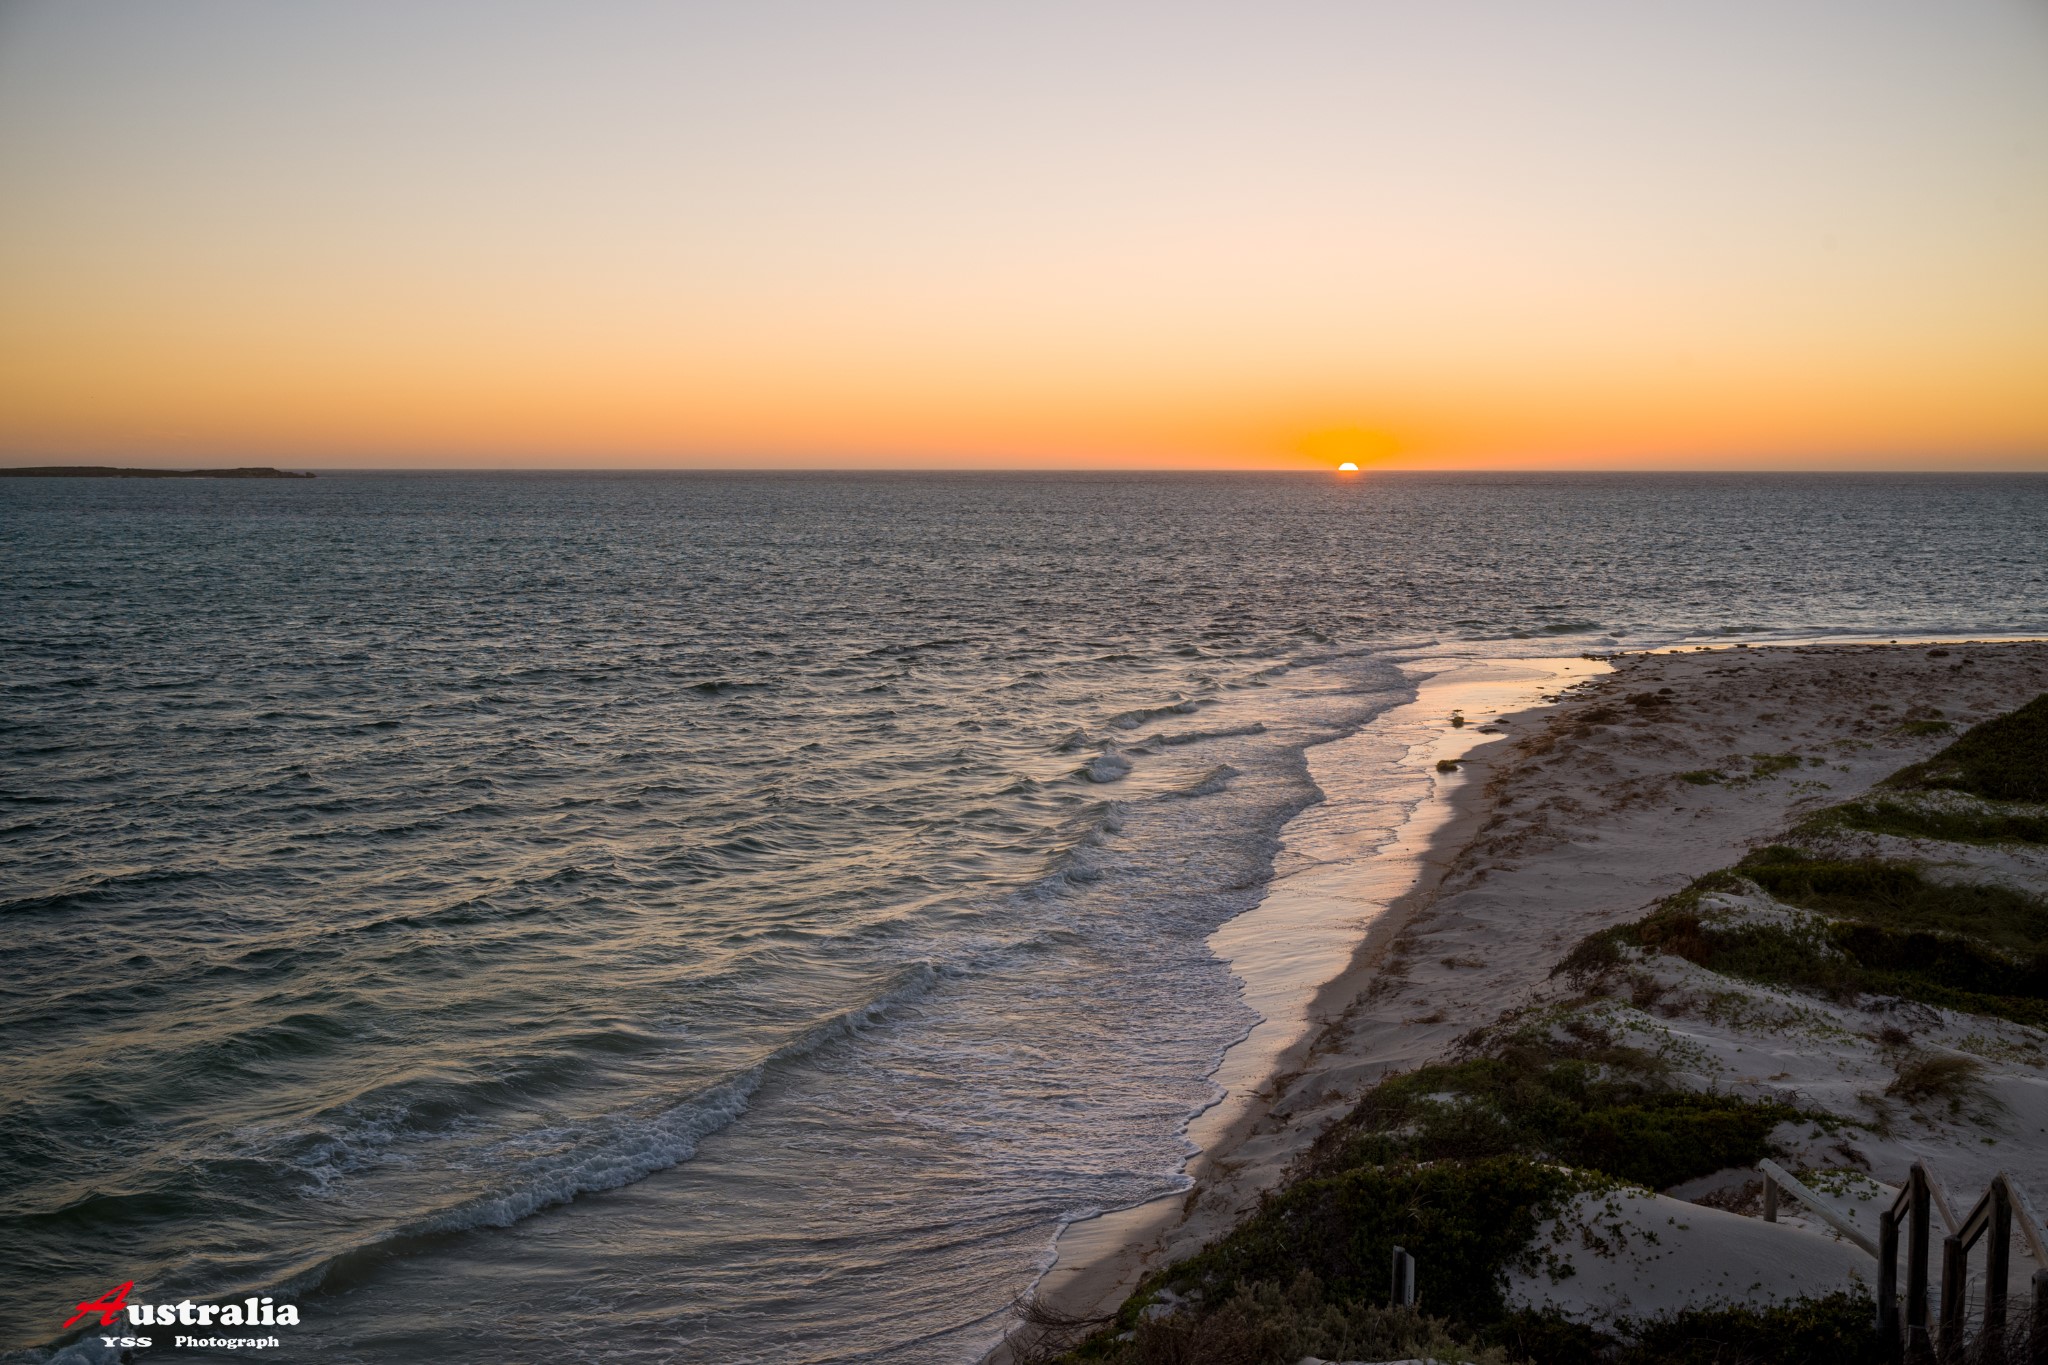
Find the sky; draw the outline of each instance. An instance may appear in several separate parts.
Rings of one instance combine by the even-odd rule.
[[[0,0],[0,462],[466,467],[1436,467],[2048,469],[2048,6],[2033,0],[757,0],[717,5],[686,0]]]

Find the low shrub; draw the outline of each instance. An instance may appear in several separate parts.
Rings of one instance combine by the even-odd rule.
[[[1601,1362],[1605,1365],[1878,1365],[1884,1358],[1873,1301],[1861,1294],[1841,1293],[1766,1309],[1697,1310],[1633,1326],[1622,1341],[1549,1315],[1522,1314],[1509,1321],[1502,1335],[1518,1356],[1542,1365],[1579,1365],[1583,1362]]]
[[[1559,1213],[1570,1196],[1589,1186],[1587,1177],[1521,1156],[1498,1156],[1476,1161],[1368,1165],[1295,1181],[1221,1241],[1149,1282],[1131,1302],[1139,1305],[1162,1285],[1218,1305],[1260,1283],[1290,1283],[1304,1271],[1315,1277],[1323,1296],[1338,1303],[1387,1303],[1392,1247],[1402,1245],[1415,1256],[1422,1306],[1468,1327],[1498,1321],[1504,1314],[1503,1285],[1508,1264],[1527,1254],[1540,1221]],[[1135,1307],[1126,1306],[1135,1327]]]
[[[2026,951],[2005,951],[1972,934],[1901,929],[1857,919],[1822,920],[1809,932],[1771,924],[1716,924],[1692,908],[1661,908],[1643,920],[1583,942],[1565,962],[1586,969],[1632,945],[1684,958],[1717,973],[1849,1001],[1862,994],[1888,995],[2039,1026],[2048,1024],[2048,954],[2028,929],[2039,903],[2020,898],[2017,906],[1999,899],[1965,896],[1944,902],[1950,914],[1928,913],[1928,918],[1970,923]],[[1866,908],[1863,913],[1901,920],[1911,916],[1911,900]],[[1815,896],[1835,914],[1852,913],[1837,899]],[[1942,888],[1981,893],[1999,888]]]
[[[1875,859],[1842,860],[1811,857],[1795,848],[1774,845],[1749,855],[1731,872],[1704,878],[1638,923],[1607,932],[1607,946],[1580,945],[1563,965],[1591,964],[1624,945],[1650,948],[1684,958],[1713,971],[1844,999],[1863,993],[1886,994],[2032,1024],[2048,1023],[2048,902],[1996,884],[1931,882],[1912,864]],[[1810,933],[1768,924],[1717,924],[1702,916],[1697,905],[1702,890],[1738,888],[1745,879],[1786,904],[1815,911],[1825,919]]]
[[[1832,809],[1802,825],[1799,832],[1810,837],[1840,828],[1901,837],[1972,843],[2023,842],[2033,844],[2048,844],[2048,816],[1994,811],[1957,811],[1928,809],[1890,801],[1855,801]]]
[[[1365,1164],[1407,1161],[1474,1160],[1514,1153],[1554,1161],[1656,1189],[1770,1155],[1769,1134],[1778,1123],[1799,1117],[1790,1107],[1680,1089],[1669,1084],[1660,1058],[1625,1046],[1579,1020],[1577,1036],[1554,1038],[1526,1029],[1494,1044],[1491,1054],[1421,1069],[1383,1081],[1321,1139],[1309,1157],[1308,1170],[1326,1174]]]
[[[1315,1275],[1303,1271],[1283,1290],[1278,1283],[1263,1281],[1239,1287],[1210,1312],[1188,1311],[1140,1320],[1130,1332],[1099,1341],[1083,1357],[1116,1365],[1292,1365],[1307,1355],[1330,1360],[1429,1359],[1473,1365],[1505,1365],[1509,1358],[1501,1348],[1482,1346],[1444,1320],[1412,1309],[1331,1297]]]
[[[1909,766],[1886,780],[1885,785],[1900,789],[1954,789],[1993,799],[2048,802],[2048,692],[2016,710],[1974,726],[1932,758]]]
[[[1983,1080],[1984,1064],[1976,1058],[1961,1054],[1924,1052],[1909,1055],[1899,1063],[1894,1081],[1887,1087],[1885,1093],[1913,1104],[1943,1104],[1952,1115],[1961,1113],[1966,1105],[1992,1103]]]

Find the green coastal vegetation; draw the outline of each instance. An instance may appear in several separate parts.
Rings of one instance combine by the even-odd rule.
[[[1992,800],[2048,802],[2048,692],[2015,711],[1980,724],[1928,760],[1908,766],[1882,784],[1888,788],[1903,791],[1952,790]]]
[[[1384,1079],[1320,1139],[1287,1183],[1233,1231],[1201,1252],[1148,1277],[1108,1323],[1041,1319],[1042,1337],[1020,1354],[1026,1365],[1293,1365],[1302,1358],[1663,1365],[1878,1361],[1882,1356],[1871,1299],[1847,1292],[1773,1308],[1697,1311],[1606,1332],[1508,1303],[1508,1272],[1559,1269],[1543,1226],[1564,1227],[1577,1196],[1633,1187],[1656,1190],[1779,1155],[1772,1138],[1789,1124],[1819,1134],[1854,1125],[1776,1101],[1687,1088],[1666,1055],[1625,1038],[1594,1005],[1620,993],[1654,1005],[1659,988],[1630,964],[1667,953],[1711,972],[1835,1000],[1887,995],[2038,1026],[2048,1025],[2048,901],[1993,881],[1961,881],[1881,836],[1974,844],[2042,844],[2048,813],[2024,805],[2048,800],[2048,694],[1968,731],[1941,752],[1890,777],[1875,794],[1819,812],[1775,843],[1661,901],[1646,917],[1585,939],[1554,969],[1576,998],[1466,1035],[1450,1060]],[[1910,1102],[1947,1102],[1956,1113],[1973,1094],[1973,1059],[1905,1052],[1891,1095]],[[1396,1245],[1417,1256],[1426,1312],[1390,1306],[1390,1265]],[[1784,915],[1717,916],[1714,894],[1774,901]]]
[[[1794,846],[1776,845],[1752,853],[1733,869],[1700,879],[1645,918],[1583,943],[1563,965],[1581,973],[1620,959],[1620,947],[1647,948],[1685,958],[1714,972],[1848,1001],[1865,994],[1888,995],[2037,1026],[2048,1025],[2048,901],[2000,885],[1935,881],[1908,861],[1814,857]],[[1800,925],[1745,923],[1719,925],[1700,915],[1698,898],[1710,891],[1741,891],[1758,886],[1778,902],[1817,912]]]

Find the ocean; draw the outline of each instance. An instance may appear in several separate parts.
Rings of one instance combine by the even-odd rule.
[[[270,1361],[973,1362],[997,1337],[1067,1223],[1180,1189],[1190,1120],[1219,1098],[1211,1073],[1256,1021],[1210,935],[1261,901],[1300,814],[1322,798],[1309,756],[1412,698],[1430,660],[1565,655],[1699,640],[2048,632],[2048,478],[2038,476],[325,474],[310,481],[4,480],[0,502],[0,1360],[36,1360],[77,1304],[132,1280],[137,1302],[273,1297],[300,1307]]]

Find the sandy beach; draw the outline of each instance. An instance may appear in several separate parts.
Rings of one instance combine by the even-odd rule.
[[[1189,1194],[1071,1229],[1039,1293],[1056,1311],[1079,1316],[1111,1312],[1146,1273],[1193,1253],[1234,1226],[1377,1081],[1448,1056],[1459,1039],[1499,1018],[1571,995],[1552,968],[1587,935],[1635,920],[1696,877],[1730,865],[1810,812],[1845,801],[1946,744],[1965,727],[2020,706],[2048,688],[2048,642],[1926,643],[1701,649],[1614,656],[1559,701],[1497,715],[1473,707],[1466,727],[1453,727],[1441,692],[1422,694],[1448,744],[1488,731],[1413,819],[1427,846],[1407,864],[1412,883],[1374,914],[1342,969],[1319,990],[1253,1096],[1205,1134]],[[1985,1058],[1984,1101],[1973,1114],[1891,1113],[1836,1159],[1895,1185],[1913,1159],[1933,1160],[1969,1197],[1998,1168],[2048,1190],[2048,1142],[2018,1140],[2048,1126],[2048,1075],[2037,1029],[1919,1008],[1915,1027],[1929,1040]],[[1869,1020],[1803,1031],[1798,1003],[1761,990],[1745,1018],[1706,1020],[1673,1008],[1643,1017],[1700,1054],[1701,1087],[1783,1097],[1866,1124],[1896,1061]],[[1991,874],[2038,892],[2048,877],[2039,849],[2000,853]],[[1844,1250],[1835,1239],[1808,1273],[1826,1278]],[[1657,988],[1684,991],[1688,963],[1665,958],[1672,979]],[[1526,1286],[1531,1301],[1594,1310]],[[1741,1256],[1740,1236],[1722,1236],[1715,1246]],[[1671,1307],[1636,1301],[1636,1312]]]

